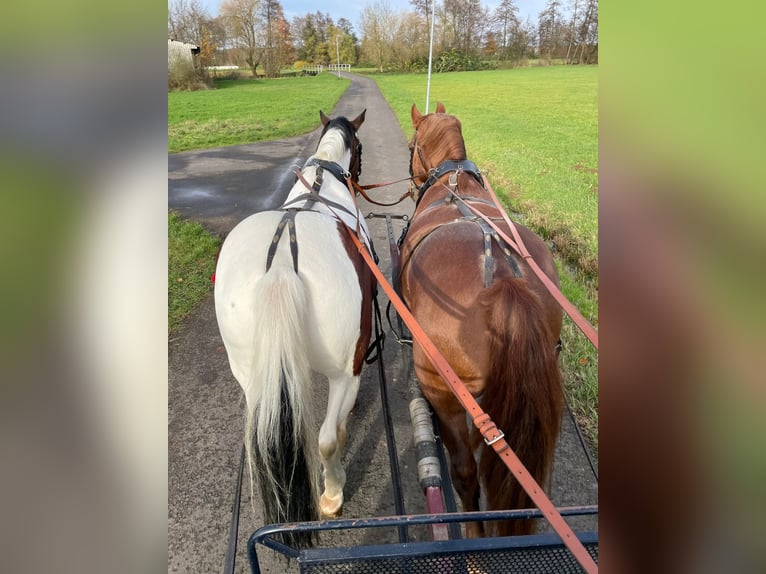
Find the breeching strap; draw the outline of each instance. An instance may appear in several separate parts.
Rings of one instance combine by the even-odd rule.
[[[504,434],[481,408],[462,382],[413,316],[374,262],[369,252],[350,229],[346,228],[352,240],[389,298],[428,358],[461,404],[471,416],[473,423],[483,436],[486,444],[493,448],[536,505],[542,512],[553,528],[587,573],[598,573],[598,567],[575,534],[508,444],[504,438]]]

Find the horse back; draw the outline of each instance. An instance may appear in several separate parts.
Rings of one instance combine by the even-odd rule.
[[[401,288],[403,297],[416,318],[475,396],[483,390],[483,380],[490,363],[486,342],[491,335],[486,313],[487,300],[492,290],[485,285],[485,266],[484,231],[473,221],[462,218],[454,206],[446,205],[425,211],[421,216],[415,216],[402,246]],[[552,336],[551,347],[555,346],[560,333],[563,315],[560,307],[522,257],[511,251],[512,263],[502,246],[492,240],[491,285],[511,280],[540,301],[541,319]],[[530,254],[556,285],[559,281],[552,254],[543,240],[526,227],[515,224]],[[493,218],[500,215],[489,206],[479,204],[479,208]],[[496,220],[500,228],[512,236],[504,222]]]
[[[340,223],[327,215],[302,210],[296,215],[295,224],[298,274],[307,291],[309,302],[304,336],[314,370],[327,374],[344,370],[350,361],[361,371],[362,357],[369,341],[371,328],[371,293],[373,288],[369,270],[360,273],[361,256],[347,247],[347,233]],[[249,353],[253,310],[261,303],[255,297],[255,285],[267,274],[267,253],[283,214],[279,211],[257,213],[242,221],[228,235],[221,250],[216,271],[215,297],[216,309],[221,334],[228,351],[236,357]],[[277,244],[272,266],[294,267],[286,231]],[[253,358],[244,356],[232,362],[233,371],[237,370],[234,363],[243,363],[243,372]]]

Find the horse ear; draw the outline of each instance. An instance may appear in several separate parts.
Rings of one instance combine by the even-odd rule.
[[[351,123],[354,127],[354,128],[357,132],[364,121],[366,112],[366,107],[360,114],[358,117],[351,121]]]
[[[416,130],[422,120],[423,116],[422,115],[417,108],[416,104],[413,104],[411,110],[411,117],[413,126]]]
[[[442,102],[438,102],[436,108],[436,113],[446,113],[446,111],[445,107]]]
[[[325,115],[321,109],[320,111],[320,119],[324,127],[325,125],[325,128],[330,121],[330,118]]]

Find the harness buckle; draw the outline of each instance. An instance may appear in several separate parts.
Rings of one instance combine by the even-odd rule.
[[[487,440],[486,436],[485,438],[484,436],[484,442],[489,446],[491,446],[496,443],[500,440],[504,438],[504,432],[499,429],[497,429],[498,433],[498,436],[497,436],[491,440]]]

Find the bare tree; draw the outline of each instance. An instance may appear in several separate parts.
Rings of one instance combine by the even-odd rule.
[[[561,9],[561,0],[549,0],[544,10],[539,14],[538,21],[538,30],[540,55],[550,58],[563,56],[563,37],[565,30]]]
[[[501,59],[508,59],[511,51],[511,38],[513,34],[519,27],[518,12],[518,8],[513,0],[502,0],[493,13],[492,23],[499,41]]]
[[[534,55],[534,50],[537,43],[537,28],[529,16],[524,23],[519,25],[513,36],[511,50],[514,59],[519,60],[527,58]]]
[[[432,5],[433,0],[410,0],[410,3],[418,14],[423,16],[424,22],[429,25],[431,19]]]
[[[568,35],[568,45],[566,57],[567,63],[573,63],[573,48],[576,48],[576,43],[575,39],[576,33],[576,29],[580,15],[578,9],[580,6],[580,0],[572,0],[572,12]]]
[[[262,55],[259,40],[263,26],[259,11],[261,2],[257,0],[225,0],[220,7],[220,12],[225,21],[231,38],[242,54],[242,58],[252,71],[254,78]]]
[[[396,28],[395,23],[397,17],[386,0],[378,0],[373,4],[367,6],[362,10],[361,19],[361,25],[363,37],[361,53],[382,72],[390,65],[392,59],[393,41],[393,32]]]
[[[225,40],[225,35],[218,19],[212,17],[202,6],[198,0],[174,0],[168,7],[168,38],[196,45],[200,49],[189,72],[195,76],[189,78],[190,82],[201,80],[209,83],[210,79],[206,68],[216,63],[219,48]],[[178,71],[172,72],[178,76]]]
[[[279,73],[281,67],[285,60],[285,44],[289,42],[289,25],[286,21],[282,7],[278,0],[261,0],[259,13],[263,26],[263,62],[266,77],[276,77]]]
[[[583,17],[580,22],[576,40],[577,44],[573,58],[577,63],[593,63],[598,61],[598,0],[586,0],[586,3]],[[577,49],[579,47],[579,54]]]

